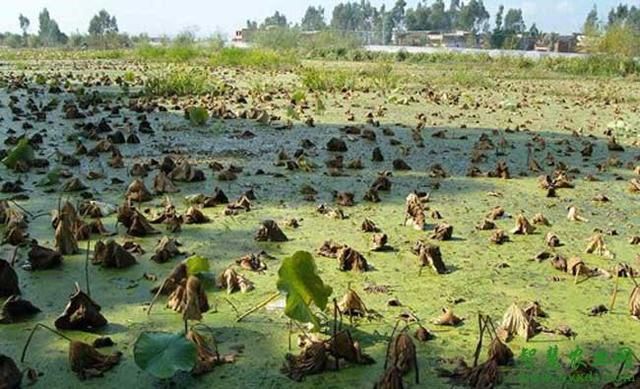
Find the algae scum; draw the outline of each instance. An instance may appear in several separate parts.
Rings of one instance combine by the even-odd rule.
[[[134,362],[134,344],[142,332],[183,330],[183,315],[167,307],[167,303],[205,325],[221,357],[205,374],[179,373],[171,379],[179,386],[300,387],[430,387],[511,385],[559,387],[569,378],[597,371],[594,381],[566,385],[601,387],[617,375],[623,350],[639,350],[640,301],[630,301],[640,264],[636,257],[639,217],[637,177],[638,83],[632,80],[578,80],[549,74],[531,81],[526,74],[485,75],[487,81],[462,86],[455,81],[455,70],[397,65],[398,87],[384,94],[369,85],[320,93],[304,89],[295,71],[205,69],[227,85],[207,95],[162,98],[142,95],[143,75],[162,66],[120,61],[43,61],[1,64],[0,130],[4,145],[3,156],[17,161],[0,166],[2,192],[3,276],[15,271],[21,296],[41,311],[0,325],[0,354],[11,357],[35,387],[153,387],[168,384],[145,373]],[[282,261],[300,250],[313,253],[321,280],[333,289],[326,311],[314,313],[321,319],[319,333],[284,316],[284,294],[237,322],[238,316],[274,295]],[[36,323],[55,326],[68,338],[90,344],[97,338],[109,337],[115,344],[98,349],[104,356],[122,355],[95,367],[76,369],[68,361],[69,341],[46,332],[35,332],[23,364],[20,359],[23,346]],[[146,314],[157,287],[181,261],[194,255],[208,259],[208,271],[188,283],[183,299],[160,294],[150,315]],[[64,310],[77,285],[98,304],[106,325],[98,318]],[[350,355],[335,370],[334,297],[342,313],[342,328],[348,330]],[[265,220],[274,220],[286,242],[259,242],[256,235],[278,240],[278,231],[260,230]],[[203,106],[212,118],[187,120],[184,111]],[[208,306],[194,312],[189,295],[205,294]],[[485,336],[476,368],[472,368],[481,326]],[[622,369],[624,376],[634,375],[636,361],[631,356]],[[532,383],[536,372],[553,372],[551,381]],[[2,303],[16,293],[2,284]],[[29,144],[35,155],[15,152]],[[155,250],[161,238],[166,252]],[[316,369],[299,368],[301,360]]]

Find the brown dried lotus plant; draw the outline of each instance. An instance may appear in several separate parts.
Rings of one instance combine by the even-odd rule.
[[[544,214],[540,213],[537,213],[532,219],[532,223],[536,225],[539,225],[550,226],[551,224]]]
[[[154,251],[156,252],[152,255],[151,260],[157,263],[163,263],[167,262],[175,257],[183,254],[178,248],[183,245],[175,239],[163,236],[157,244]]]
[[[65,330],[92,331],[107,325],[108,321],[101,313],[101,307],[91,299],[89,295],[81,290],[76,282],[75,288],[75,292],[70,296],[69,301],[63,313],[54,322],[56,329]]]
[[[514,335],[520,335],[526,342],[539,331],[539,324],[521,308],[517,304],[513,303],[505,313],[497,332],[504,341],[508,341],[513,338]]]
[[[497,334],[496,329],[491,319],[487,315],[479,314],[479,336],[474,355],[473,367],[469,367],[461,358],[457,367],[452,371],[441,370],[440,375],[451,379],[454,385],[462,385],[475,388],[491,388],[496,386],[500,381],[499,366],[507,366],[513,364],[513,353],[507,345],[501,340]],[[489,334],[491,340],[489,347],[486,361],[482,363],[478,364],[484,338],[485,332]]]
[[[413,225],[415,229],[420,230],[424,230],[425,224],[425,211],[423,203],[421,199],[418,195],[414,193],[410,193],[406,198],[405,203],[405,217],[403,225],[406,225],[408,220],[411,220]]]
[[[454,314],[453,310],[446,308],[442,308],[442,312],[440,316],[432,321],[434,324],[444,326],[457,326],[461,324],[465,319],[460,317]]]
[[[172,193],[176,193],[180,191],[180,190],[171,180],[164,172],[160,171],[154,178],[153,183],[153,187],[154,191],[158,194]]]
[[[236,260],[236,264],[242,268],[248,270],[261,273],[267,270],[267,263],[262,259],[275,259],[264,251],[262,251],[258,253],[251,253],[240,258],[241,259]]]
[[[419,385],[419,369],[417,359],[416,347],[408,332],[406,327],[403,329],[394,337],[399,322],[397,322],[391,334],[391,338],[386,351],[384,369],[386,375],[388,371],[389,365],[393,368],[396,368],[400,375],[405,375],[412,370],[414,371],[415,379],[415,383]]]
[[[177,312],[181,313],[186,324],[190,320],[202,320],[202,313],[208,311],[209,309],[208,299],[203,286],[199,279],[195,276],[189,276],[184,284],[180,284],[171,294],[168,299],[167,306]]]
[[[186,329],[188,320],[200,320],[202,312],[206,312],[209,308],[207,298],[202,285],[197,275],[210,272],[209,259],[195,255],[186,259],[176,266],[159,287],[152,289],[155,294],[146,313],[150,316],[154,303],[161,294],[169,296],[167,306],[183,314]]]
[[[121,354],[120,352],[108,355],[100,353],[94,346],[83,342],[74,340],[51,328],[40,323],[37,323],[29,335],[22,351],[21,362],[24,363],[27,350],[37,329],[41,328],[45,329],[66,340],[69,341],[69,347],[68,356],[71,369],[82,380],[98,377],[102,377],[105,372],[111,369],[120,362]]]
[[[570,206],[568,209],[567,219],[571,221],[582,222],[588,222],[588,219],[585,218],[579,215],[578,209],[574,206]]]
[[[605,257],[611,259],[615,258],[615,256],[607,247],[604,240],[602,233],[597,232],[590,238],[589,238],[587,246],[585,250],[586,253],[594,254]]]
[[[23,269],[32,271],[50,269],[56,268],[62,264],[62,255],[58,251],[38,245],[36,241],[34,240],[28,253],[28,263],[22,267],[25,268]]]
[[[42,311],[29,301],[17,295],[11,295],[4,303],[0,311],[0,324],[11,324],[20,322],[29,318]]]
[[[305,376],[322,373],[328,370],[338,370],[342,367],[340,361],[343,360],[351,364],[364,365],[368,365],[376,363],[371,357],[363,352],[358,341],[353,338],[349,330],[343,330],[338,328],[342,326],[337,320],[337,314],[338,310],[336,302],[334,298],[334,319],[333,334],[330,339],[323,340],[318,336],[303,334],[301,345],[302,349],[300,355],[287,354],[281,371],[290,378],[296,381],[301,381]]]
[[[521,214],[519,214],[516,218],[516,224],[515,228],[511,231],[514,234],[530,235],[531,234],[535,231],[535,227],[529,223],[529,222],[525,216]]]
[[[418,241],[413,248],[413,252],[418,255],[420,262],[421,267],[429,266],[438,274],[443,274],[447,273],[447,269],[442,259],[442,255],[439,246],[433,245],[427,242],[422,241]]]
[[[58,217],[55,229],[55,249],[63,255],[71,255],[79,253],[78,244],[74,232],[79,218],[75,210],[71,204],[67,202]],[[66,207],[67,203],[70,207]]]
[[[144,182],[139,178],[135,178],[128,187],[125,196],[128,201],[140,203],[152,200],[152,195],[146,187]]]
[[[5,355],[0,353],[0,383],[2,383],[3,387],[9,389],[20,388],[22,382],[23,374],[18,368],[14,361],[9,357]]]
[[[339,269],[342,271],[346,271],[365,272],[370,270],[370,266],[365,257],[361,253],[354,249],[346,245],[337,251],[337,256]]]
[[[341,299],[338,303],[338,310],[340,314],[349,316],[350,320],[355,317],[361,318],[374,319],[380,317],[379,313],[367,308],[362,298],[358,295],[356,291],[349,287],[346,294]]]
[[[635,285],[633,289],[629,298],[629,310],[632,317],[640,321],[640,286],[632,276],[632,280]]]
[[[546,233],[545,240],[545,241],[549,247],[555,248],[560,246],[560,240],[556,234],[550,231]]]
[[[440,224],[436,225],[432,234],[430,237],[432,239],[443,241],[451,240],[453,233],[453,226],[449,225],[450,224],[442,223],[444,224]]]
[[[282,242],[288,241],[287,237],[280,228],[275,221],[271,220],[264,220],[261,226],[256,233],[254,239],[257,241]]]
[[[11,263],[4,260],[0,258],[0,298],[10,297],[11,296],[20,294],[19,281],[18,276]],[[17,249],[13,252],[17,254]]]
[[[92,262],[95,265],[100,265],[106,268],[126,268],[135,265],[137,262],[134,256],[122,246],[113,240],[109,240],[106,244],[101,241],[96,242],[94,249],[94,256]]]
[[[215,366],[234,362],[236,357],[232,354],[221,356],[218,351],[216,342],[211,329],[203,324],[199,323],[190,328],[186,335],[186,339],[196,345],[197,357],[195,365],[191,371],[192,376],[199,376],[211,372]],[[210,336],[206,336],[196,330],[198,326],[203,326],[210,332]]]
[[[235,293],[233,292],[239,291],[242,293],[246,293],[254,289],[254,286],[252,282],[242,275],[237,273],[231,266],[224,271],[220,274],[216,280],[216,287],[220,289],[226,289],[228,294]]]

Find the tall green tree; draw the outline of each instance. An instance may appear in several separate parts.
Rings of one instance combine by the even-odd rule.
[[[583,33],[589,36],[597,35],[599,30],[599,24],[598,13],[596,5],[594,4],[590,12],[589,12],[583,25]]]
[[[405,8],[407,4],[405,0],[397,0],[394,6],[390,11],[391,15],[391,19],[395,28],[402,30],[405,28]]]
[[[88,30],[89,34],[94,37],[102,37],[108,34],[114,33],[118,33],[118,28],[117,21],[115,16],[111,16],[105,9],[101,9],[98,14],[94,15],[90,22]]]
[[[67,36],[61,32],[59,27],[56,21],[51,18],[47,8],[44,8],[39,15],[39,28],[38,35],[41,41],[44,46],[53,46],[63,44],[65,44],[67,40]]]
[[[524,32],[526,28],[521,9],[509,9],[506,14],[504,20],[504,30],[509,33],[514,33],[518,34]]]
[[[482,0],[470,0],[468,3],[463,5],[459,10],[459,12],[455,19],[457,21],[454,25],[459,29],[477,32],[481,29],[484,24],[489,20],[490,16],[484,5]]]
[[[23,32],[23,36],[26,37],[27,35],[27,31],[29,28],[30,24],[30,20],[22,14],[20,14],[19,17],[19,22],[20,28]]]
[[[281,27],[286,27],[288,26],[288,22],[286,16],[278,11],[274,11],[276,12],[271,16],[266,17],[263,22],[261,26],[263,28],[272,26]]]
[[[325,16],[324,15],[325,9],[321,6],[316,7],[312,6],[309,6],[306,11],[304,16],[301,22],[301,29],[304,31],[317,31],[322,30],[326,28]]]

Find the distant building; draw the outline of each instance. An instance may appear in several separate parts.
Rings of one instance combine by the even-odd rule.
[[[537,40],[534,46],[534,51],[545,52],[552,52],[573,53],[578,52],[579,44],[584,38],[584,34],[574,33],[570,35],[564,35],[550,34],[542,37]]]
[[[460,31],[446,32],[426,30],[414,31],[396,32],[395,41],[397,45],[406,46],[422,46],[437,47],[458,48],[477,47],[477,38],[472,32],[459,30]],[[469,42],[473,43],[470,46]]]
[[[248,30],[249,29],[243,28],[245,29],[237,30],[236,30],[232,39],[232,42],[245,42]]]

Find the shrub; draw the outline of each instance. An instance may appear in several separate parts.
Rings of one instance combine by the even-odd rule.
[[[162,71],[157,72],[147,77],[144,84],[144,90],[145,94],[153,96],[171,96],[202,95],[208,93],[221,94],[225,92],[224,87],[207,72],[205,68],[173,66],[168,66]]]
[[[205,107],[197,106],[195,107],[191,107],[186,110],[185,114],[193,126],[204,126],[207,122],[209,118],[208,112]]]

